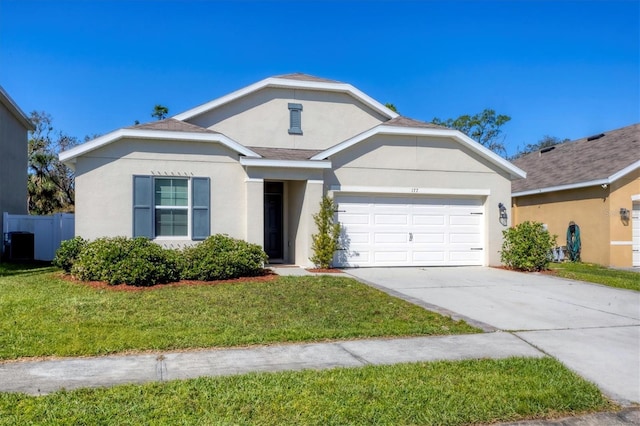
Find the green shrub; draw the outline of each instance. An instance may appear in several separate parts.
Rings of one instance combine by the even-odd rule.
[[[78,236],[71,239],[63,241],[58,249],[52,262],[53,265],[62,269],[67,273],[69,273],[80,252],[88,242],[88,241]]]
[[[208,237],[202,242],[194,246],[186,248],[182,251],[184,264],[182,274],[182,279],[210,281],[228,279],[249,276],[256,276],[262,274],[264,263],[269,259],[260,246],[219,234]]]
[[[163,248],[156,244],[144,238],[112,237],[114,238],[100,238],[86,244],[81,251],[71,269],[72,275],[84,281],[104,281],[112,285],[122,284],[123,283],[136,286],[147,286],[179,280],[180,274],[178,255],[175,251]]]
[[[318,233],[312,235],[312,245],[313,255],[310,259],[318,268],[331,268],[334,255],[339,247],[339,239],[341,228],[340,224],[334,222],[335,208],[335,204],[331,198],[324,196],[320,203],[320,211],[312,217],[318,229]]]
[[[519,270],[528,271],[535,271],[546,270],[550,261],[550,254],[552,249],[556,244],[557,235],[551,236],[541,223],[526,221],[516,226],[503,231],[504,240],[502,245],[501,260],[507,267]]]

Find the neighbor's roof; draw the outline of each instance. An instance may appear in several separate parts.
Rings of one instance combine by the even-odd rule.
[[[28,130],[35,130],[35,127],[28,117],[19,107],[2,87],[0,85],[0,103],[4,105],[17,120]]]
[[[366,94],[349,84],[299,73],[278,76],[270,77],[221,97],[176,115],[174,118],[178,120],[189,120],[214,109],[266,88],[278,88],[312,90],[331,92],[344,93],[349,95],[385,117],[392,119],[399,115]]]
[[[599,185],[608,184],[633,171],[640,168],[640,123],[622,128],[606,132],[598,135],[556,145],[551,149],[546,149],[527,154],[513,161],[515,165],[527,172],[527,178],[512,183],[512,196],[519,196]]]

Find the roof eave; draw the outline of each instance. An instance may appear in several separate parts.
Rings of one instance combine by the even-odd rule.
[[[217,142],[238,153],[247,157],[260,158],[261,156],[249,149],[222,134],[216,133],[200,133],[173,131],[147,130],[123,128],[115,131],[60,153],[59,156],[60,161],[66,164],[74,164],[76,158],[87,153],[116,141],[124,138],[139,139],[170,140],[200,142]]]
[[[330,169],[332,166],[331,161],[327,160],[282,160],[259,158],[240,157],[240,164],[244,166],[275,168],[288,168],[311,169]]]
[[[382,115],[391,119],[399,116],[398,114],[349,84],[343,83],[324,82],[301,80],[296,80],[274,77],[270,77],[226,95],[171,117],[178,120],[185,121],[240,98],[268,87],[286,88],[315,90],[345,93],[349,94],[367,105]]]
[[[451,129],[440,129],[394,126],[386,126],[382,124],[373,128],[328,149],[312,157],[311,160],[323,160],[344,150],[360,142],[373,136],[382,134],[391,135],[423,136],[440,137],[450,137],[462,144],[508,173],[513,179],[526,178],[526,172],[511,163],[470,138],[460,131]]]
[[[539,194],[568,190],[604,185],[610,185],[614,182],[632,172],[640,168],[640,160],[639,160],[621,170],[606,178],[592,180],[568,184],[558,185],[552,187],[538,188],[528,190],[513,192],[511,197],[518,197]]]

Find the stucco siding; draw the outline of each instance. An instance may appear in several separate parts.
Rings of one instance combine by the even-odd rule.
[[[546,224],[550,233],[558,236],[558,246],[566,245],[566,232],[570,221],[574,221],[580,228],[582,245],[581,256],[582,261],[606,265],[610,264],[609,252],[610,244],[609,219],[611,214],[610,201],[609,203],[610,188],[603,189],[599,186],[513,198],[513,209],[516,223],[521,223],[525,221],[536,221]]]
[[[386,120],[381,114],[362,104],[347,94],[298,89],[266,88],[188,120],[191,123],[220,132],[246,146],[306,149],[325,149],[377,125]],[[289,103],[297,103],[302,105],[301,121],[302,135],[289,134]]]
[[[27,214],[27,165],[28,133],[24,125],[0,102],[0,230],[3,229],[2,216],[3,211],[13,214]]]
[[[631,216],[633,205],[631,196],[640,194],[640,170],[636,170],[612,183],[611,189],[609,219],[610,233],[610,265],[618,267],[632,267],[632,220],[622,220],[620,213],[620,208],[626,208]]]
[[[132,236],[133,175],[149,175],[167,177],[209,177],[211,181],[210,205],[211,233],[225,233],[233,237],[246,239],[246,197],[245,172],[235,159],[236,154],[217,144],[139,140],[122,140],[78,158],[76,165],[76,234],[91,239],[103,236]],[[182,246],[190,243],[186,238],[162,239],[163,244],[169,246]]]
[[[408,137],[377,136],[339,153],[332,158],[334,169],[325,171],[325,186],[329,189],[333,187],[357,187],[361,189],[372,188],[382,191],[403,191],[413,196],[423,197],[442,198],[450,189],[452,198],[471,197],[482,199],[484,206],[485,265],[500,265],[500,250],[502,242],[502,230],[507,228],[499,222],[498,202],[509,206],[511,187],[510,179],[502,172],[490,167],[485,160],[471,153],[452,140]]]

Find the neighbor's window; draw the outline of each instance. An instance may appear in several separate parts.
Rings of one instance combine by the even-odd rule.
[[[303,133],[301,127],[301,120],[302,104],[289,103],[288,106],[290,113],[290,123],[289,134],[297,134],[302,135]]]
[[[188,236],[189,198],[188,179],[176,178],[154,178],[155,208],[155,236]]]

